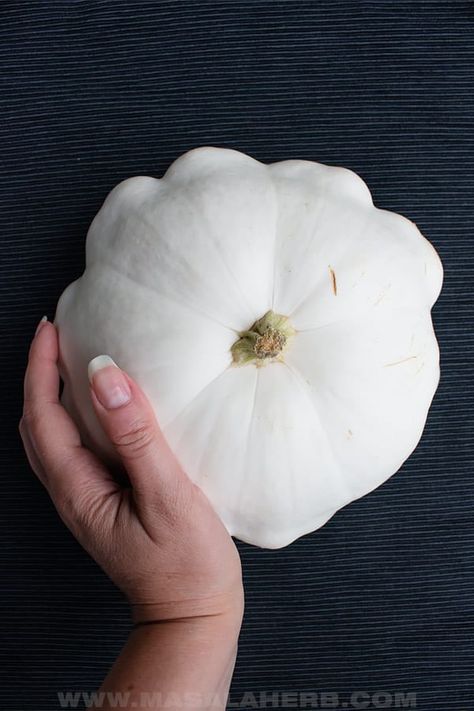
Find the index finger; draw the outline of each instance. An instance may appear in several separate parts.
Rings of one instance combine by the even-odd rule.
[[[111,478],[108,472],[94,455],[82,445],[78,429],[59,401],[59,387],[60,379],[57,364],[59,349],[57,331],[53,324],[47,321],[41,324],[31,344],[24,382],[24,407],[23,418],[29,433],[36,452],[45,472],[45,484],[48,488],[57,491],[66,487],[69,495],[73,487],[77,492],[77,487]]]
[[[24,380],[24,406],[40,407],[42,404],[59,403],[59,373],[56,365],[58,357],[58,341],[55,327],[44,316],[38,325],[35,335],[30,346],[27,367]],[[47,340],[43,341],[45,335]]]

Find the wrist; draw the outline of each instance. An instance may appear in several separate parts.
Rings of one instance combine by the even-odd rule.
[[[183,705],[190,710],[208,708],[208,699],[212,697],[212,706],[217,709],[225,709],[230,682],[237,654],[240,625],[233,614],[223,612],[214,615],[164,619],[159,620],[155,623],[135,626],[122,652],[121,657],[102,686],[100,691],[109,690],[115,693],[127,683],[127,691],[133,687],[130,707],[139,706],[142,693],[150,694],[159,691],[166,701],[168,693],[176,699],[177,694],[184,694],[182,699],[172,703],[173,709]],[[186,700],[188,694],[192,695],[193,701]],[[205,704],[200,701],[201,694]]]
[[[194,665],[196,661],[195,655],[205,658],[208,653],[218,654],[221,658],[235,661],[237,650],[242,618],[230,613],[220,613],[215,615],[174,618],[143,621],[135,623],[131,636],[137,643],[149,648],[156,646],[162,649],[168,647],[170,655],[173,649],[181,649],[180,655],[186,657],[191,653]]]
[[[223,593],[206,597],[192,598],[177,600],[154,602],[131,602],[131,614],[133,623],[137,626],[148,626],[166,623],[193,623],[206,624],[210,627],[217,626],[235,627],[240,629],[243,615],[244,605],[243,591],[239,590],[238,592]]]

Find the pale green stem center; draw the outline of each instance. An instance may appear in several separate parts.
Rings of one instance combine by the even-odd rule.
[[[239,338],[233,345],[231,349],[234,364],[243,365],[250,363],[260,366],[275,360],[282,360],[282,354],[287,347],[290,340],[294,335],[295,331],[287,317],[276,313],[270,310],[247,330],[240,333]]]

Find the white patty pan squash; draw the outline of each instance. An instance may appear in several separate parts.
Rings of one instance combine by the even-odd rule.
[[[396,472],[418,443],[439,378],[439,353],[429,313],[442,285],[442,266],[434,249],[407,218],[374,207],[367,185],[352,171],[301,160],[290,160],[266,165],[234,150],[205,147],[187,152],[172,164],[162,179],[134,176],[111,191],[89,229],[86,246],[86,270],[62,293],[55,316],[60,338],[60,371],[65,384],[62,402],[78,423],[85,443],[107,459],[115,456],[91,408],[86,364],[98,354],[108,354],[140,384],[152,403],[165,436],[188,475],[201,487],[233,536],[261,547],[278,548],[323,525],[339,508],[374,489]]]

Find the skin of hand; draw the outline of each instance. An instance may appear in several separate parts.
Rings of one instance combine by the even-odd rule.
[[[228,689],[234,663],[244,604],[240,558],[232,539],[202,491],[185,474],[164,439],[150,404],[137,384],[107,356],[96,357],[89,365],[90,394],[98,419],[117,452],[128,476],[129,487],[120,486],[106,466],[89,450],[82,445],[78,430],[59,400],[58,339],[56,327],[42,319],[31,344],[24,384],[24,407],[19,429],[30,464],[49,493],[61,518],[81,544],[123,592],[131,604],[133,620],[141,626],[136,627],[102,688],[121,688],[126,681],[128,690],[145,688],[199,691]],[[195,702],[185,707],[202,708],[206,705]],[[135,696],[131,707],[138,708]]]

